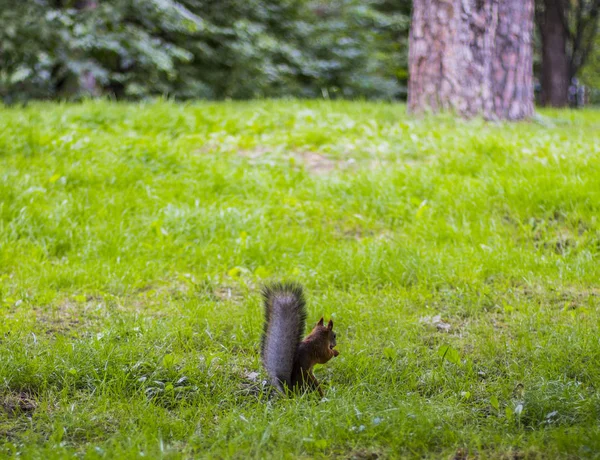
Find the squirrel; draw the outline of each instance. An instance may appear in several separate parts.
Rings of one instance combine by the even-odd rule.
[[[290,390],[307,388],[318,391],[322,398],[323,392],[313,373],[314,364],[325,364],[332,358],[338,356],[339,352],[333,348],[337,345],[332,319],[325,327],[323,316],[319,321],[308,336],[302,340],[307,314],[302,286],[296,283],[276,283],[263,287],[262,292],[265,316],[264,325],[261,343],[261,359],[273,386],[280,392],[285,394],[286,388]]]

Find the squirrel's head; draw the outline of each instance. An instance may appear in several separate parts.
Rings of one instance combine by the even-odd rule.
[[[329,344],[329,348],[332,349],[337,345],[336,340],[336,334],[333,330],[333,322],[331,319],[325,327],[323,316],[321,318],[315,327],[315,330],[321,338],[325,340]]]

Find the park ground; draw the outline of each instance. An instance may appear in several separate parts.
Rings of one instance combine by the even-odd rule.
[[[600,450],[600,111],[542,111],[530,122],[503,124],[457,120],[447,116],[412,119],[401,105],[384,103],[279,101],[181,104],[165,101],[125,105],[102,101],[70,105],[42,103],[0,109],[0,457],[45,458],[320,458],[599,458]],[[262,323],[259,289],[268,280],[297,280],[305,285],[311,323],[323,315],[335,318],[340,356],[315,371],[327,392],[323,401],[311,393],[291,399],[268,399],[258,352]]]

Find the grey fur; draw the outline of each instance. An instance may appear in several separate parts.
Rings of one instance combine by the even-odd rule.
[[[271,383],[280,391],[284,392],[284,385],[291,389],[291,380],[296,352],[302,339],[305,327],[306,317],[305,301],[302,288],[298,283],[276,283],[264,287],[262,291],[265,313],[265,319],[261,345],[261,355],[264,366],[271,379]]]

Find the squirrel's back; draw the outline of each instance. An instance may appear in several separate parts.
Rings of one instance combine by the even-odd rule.
[[[262,291],[265,313],[265,319],[261,347],[261,353],[263,364],[273,383],[279,390],[283,391],[283,382],[290,388],[295,356],[298,346],[302,340],[305,327],[306,315],[305,301],[301,285],[294,283],[276,283],[264,287]]]

